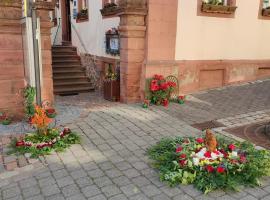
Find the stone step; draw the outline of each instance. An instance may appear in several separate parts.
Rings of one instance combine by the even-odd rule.
[[[52,58],[55,59],[68,59],[72,58],[73,59],[80,60],[80,58],[77,54],[71,55],[68,54],[68,55],[65,53],[61,54],[58,54],[52,55]]]
[[[53,72],[53,76],[57,77],[60,76],[85,76],[85,72],[83,71],[79,71],[80,70],[76,71],[66,71],[64,72],[60,71],[62,72],[54,71]]]
[[[69,94],[78,93],[89,92],[95,89],[93,88],[95,87],[90,86],[84,87],[78,87],[72,86],[74,87],[64,88],[55,88],[54,91],[55,94]]]
[[[65,86],[80,85],[88,85],[91,83],[88,81],[74,81],[70,82],[63,80],[59,80],[54,82],[54,86]]]
[[[73,69],[71,68],[63,69],[59,68],[55,68],[53,71],[53,73],[58,74],[64,73],[62,74],[69,73],[82,73],[80,72],[84,73],[86,71],[82,68],[77,68]]]
[[[53,80],[63,80],[68,81],[68,80],[72,81],[76,80],[80,81],[82,80],[84,81],[89,79],[84,75],[73,75],[75,76],[69,75],[70,76],[62,75],[55,75],[54,77],[53,75]]]

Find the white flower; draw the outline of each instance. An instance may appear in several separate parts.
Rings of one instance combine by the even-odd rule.
[[[237,157],[238,155],[237,151],[232,151],[232,155],[233,157]]]
[[[195,166],[199,165],[199,163],[200,159],[195,157],[194,159],[193,157],[193,163]]]

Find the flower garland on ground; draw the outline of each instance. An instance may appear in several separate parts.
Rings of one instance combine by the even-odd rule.
[[[176,83],[169,81],[168,81],[161,75],[154,75],[154,76],[150,81],[150,86],[151,96],[150,98],[152,103],[158,105],[162,104],[164,107],[168,106],[169,102],[170,95],[176,87]]]
[[[41,155],[45,155],[49,154],[53,151],[62,151],[69,147],[72,144],[80,143],[80,139],[78,135],[72,132],[69,128],[65,128],[61,133],[58,129],[54,128],[49,128],[49,125],[52,121],[52,119],[48,117],[45,109],[39,106],[35,105],[35,112],[31,118],[29,122],[36,130],[34,133],[28,134],[23,138],[19,140],[15,138],[11,144],[13,150],[9,153],[19,153],[21,154],[30,153],[32,157],[37,157]]]
[[[239,185],[252,186],[260,185],[259,178],[270,175],[270,153],[266,150],[256,150],[253,145],[246,142],[242,143],[238,142],[230,142],[221,137],[217,139],[218,146],[215,151],[209,152],[205,143],[205,138],[198,138],[190,137],[188,138],[178,137],[174,139],[169,138],[163,139],[156,145],[149,149],[148,154],[154,161],[154,167],[160,170],[160,177],[162,181],[167,181],[172,186],[178,184],[193,184],[200,190],[206,193],[218,189],[228,189],[237,190]]]

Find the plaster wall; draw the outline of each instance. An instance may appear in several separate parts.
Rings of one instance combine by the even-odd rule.
[[[178,0],[177,26],[175,60],[238,60],[242,59],[249,60],[270,59],[270,47],[268,44],[270,32],[270,20],[263,20],[258,18],[258,16],[261,0],[237,0],[236,3],[237,9],[234,18],[206,17],[208,16],[197,16],[197,0]]]
[[[102,9],[102,0],[88,0],[88,10],[89,20],[84,22],[76,23],[76,20],[72,18],[72,44],[77,47],[80,53],[86,53],[97,56],[112,57],[105,53],[105,32],[112,28],[116,28],[119,26],[120,18],[118,17],[103,18],[99,10]],[[74,0],[71,9],[71,15],[73,15],[74,3],[77,0]],[[85,49],[82,47],[85,46]]]

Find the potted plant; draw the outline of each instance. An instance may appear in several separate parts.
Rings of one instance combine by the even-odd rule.
[[[146,99],[145,99],[142,106],[144,108],[149,108],[150,104],[150,100]]]
[[[184,104],[185,100],[185,96],[183,95],[178,96],[178,100],[177,98],[179,104]]]
[[[2,125],[7,125],[11,124],[12,120],[11,117],[10,117],[5,113],[0,113],[0,120]]]
[[[109,64],[108,71],[105,76],[104,83],[104,99],[111,101],[120,101],[120,82],[119,73],[113,72],[112,68],[112,64]]]

